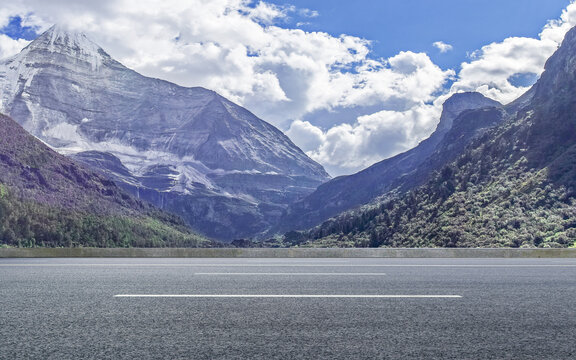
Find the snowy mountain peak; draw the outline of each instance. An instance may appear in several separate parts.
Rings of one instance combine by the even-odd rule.
[[[70,31],[58,25],[54,25],[27,46],[18,54],[10,58],[0,61],[0,112],[7,114],[16,113],[20,110],[29,111],[22,108],[22,103],[27,103],[26,107],[39,106],[29,102],[31,94],[29,90],[35,81],[37,76],[45,76],[49,73],[54,74],[65,71],[71,74],[79,74],[74,84],[79,89],[87,73],[92,77],[102,72],[104,65],[113,65],[117,67],[122,67],[119,63],[115,62],[103,49],[91,40],[83,33],[75,31]],[[19,121],[25,129],[37,136],[45,129],[45,121],[30,116],[26,121]]]
[[[47,52],[52,56],[55,54],[66,56],[77,61],[85,62],[90,65],[92,70],[96,70],[107,60],[111,60],[110,56],[98,45],[88,38],[86,34],[81,32],[68,30],[60,25],[54,25],[34,41],[25,49],[25,53],[38,52],[41,54]]]

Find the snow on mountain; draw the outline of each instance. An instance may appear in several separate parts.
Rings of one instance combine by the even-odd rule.
[[[189,223],[207,235],[221,239],[250,237],[262,232],[274,223],[288,204],[308,194],[329,177],[322,166],[310,159],[279,130],[214,92],[203,88],[185,88],[162,80],[145,77],[123,66],[83,34],[73,32],[54,26],[30,44],[19,54],[0,63],[0,111],[10,115],[27,130],[61,153],[68,154],[96,167],[139,196],[184,217]]]

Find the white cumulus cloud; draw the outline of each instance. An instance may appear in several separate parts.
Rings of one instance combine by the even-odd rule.
[[[438,41],[433,43],[433,46],[437,48],[441,53],[445,53],[449,51],[453,50],[453,46],[449,44],[445,43],[441,41]]]
[[[470,62],[464,63],[456,81],[453,85],[451,92],[466,91],[477,91],[491,98],[504,103],[509,103],[527,91],[529,87],[523,86],[515,86],[511,80],[517,74],[534,74],[538,76],[543,72],[546,60],[551,56],[561,43],[566,32],[576,24],[576,3],[571,3],[562,13],[560,19],[550,21],[544,27],[538,38],[514,37],[507,38],[500,42],[489,44],[472,54]]]
[[[309,121],[295,120],[291,125],[286,133],[290,138],[294,140],[297,145],[305,152],[310,152],[315,150],[319,148],[325,141],[325,135],[323,131],[319,128],[313,125]]]
[[[23,39],[13,39],[4,34],[0,34],[0,59],[6,58],[13,55],[17,53],[30,42]]]

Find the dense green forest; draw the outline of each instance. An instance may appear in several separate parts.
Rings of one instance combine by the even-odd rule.
[[[0,184],[0,242],[1,246],[28,247],[74,247],[78,246],[91,247],[198,247],[215,245],[206,239],[193,233],[176,217],[150,209],[150,216],[142,215],[138,217],[125,215],[99,214],[48,205],[28,200],[21,200],[8,186]]]

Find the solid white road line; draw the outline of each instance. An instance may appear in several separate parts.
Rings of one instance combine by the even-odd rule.
[[[220,272],[210,272],[208,273],[194,273],[194,275],[205,276],[385,276],[385,273],[257,273],[242,273]]]
[[[393,299],[398,298],[408,299],[412,298],[417,299],[444,299],[463,298],[459,295],[349,295],[343,294],[345,295],[299,294],[120,294],[113,296],[119,298],[389,298]]]

